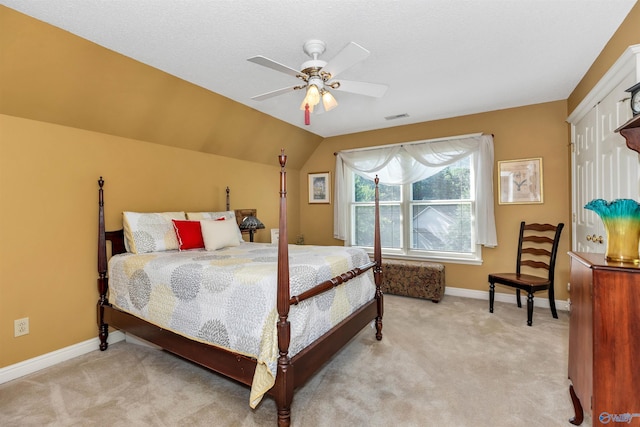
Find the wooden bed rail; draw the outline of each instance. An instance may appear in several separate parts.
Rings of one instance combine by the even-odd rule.
[[[321,294],[362,274],[377,265],[374,261],[361,266],[357,267],[331,279],[325,281],[298,295],[291,297],[289,301],[290,305],[296,305],[305,300]]]

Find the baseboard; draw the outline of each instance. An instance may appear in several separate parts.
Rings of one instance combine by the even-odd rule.
[[[445,290],[445,295],[457,296],[461,297],[486,300],[489,301],[489,292],[487,291],[474,290],[462,288],[446,287]],[[494,301],[512,303],[516,305],[517,301],[515,293],[508,294],[496,291]],[[549,301],[545,293],[543,297],[536,297],[534,301],[535,306],[538,307],[550,308]],[[569,301],[561,300],[555,300],[556,310],[569,311]],[[522,303],[526,305],[526,293],[522,297]]]
[[[2,368],[0,368],[0,384],[2,384],[18,378],[38,371],[57,364],[99,349],[99,338],[94,338],[55,351]],[[111,344],[125,340],[125,335],[119,331],[114,331],[109,334],[108,342]]]

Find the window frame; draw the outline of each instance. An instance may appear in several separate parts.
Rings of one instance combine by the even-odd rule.
[[[471,153],[470,158],[470,197],[466,199],[426,200],[412,200],[412,183],[400,184],[400,201],[380,201],[380,206],[400,205],[400,211],[401,239],[399,248],[382,247],[383,256],[395,258],[441,262],[470,264],[477,265],[482,264],[482,254],[481,245],[476,242],[474,230],[476,226],[475,210],[476,206],[475,181],[477,172],[474,167],[476,153]],[[470,203],[470,222],[471,252],[436,251],[412,248],[413,220],[411,213],[414,205],[431,205],[459,204],[463,203]],[[374,202],[355,202],[355,171],[350,170],[347,176],[349,192],[349,221],[347,225],[351,243],[354,247],[362,247],[372,254],[373,246],[361,246],[355,245],[356,238],[355,234],[356,208],[360,206],[374,206]]]

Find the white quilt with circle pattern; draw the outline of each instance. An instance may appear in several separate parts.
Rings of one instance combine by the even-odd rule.
[[[250,396],[250,406],[255,407],[267,391],[274,385],[278,356],[276,322],[278,317],[276,305],[277,287],[277,246],[263,243],[243,243],[239,246],[212,251],[199,250],[158,252],[142,254],[122,254],[112,257],[109,262],[109,301],[119,309],[142,318],[158,326],[196,340],[216,345],[254,358],[258,361]],[[288,355],[292,357],[374,297],[375,287],[371,269],[364,274],[327,292],[291,307],[289,315],[292,335]],[[290,296],[298,295],[316,285],[371,261],[363,249],[335,246],[289,245],[290,271]]]

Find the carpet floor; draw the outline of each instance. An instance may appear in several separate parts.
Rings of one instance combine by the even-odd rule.
[[[376,341],[374,329],[368,326],[294,394],[291,423],[295,426],[332,426],[535,427],[568,426],[573,410],[568,391],[567,367],[568,353],[568,313],[560,310],[558,319],[552,319],[549,309],[535,308],[532,328],[526,325],[526,308],[519,309],[513,304],[496,302],[494,315],[489,313],[487,301],[447,296],[438,304],[418,299],[386,295],[382,342]],[[7,383],[0,385],[0,426],[275,426],[277,418],[274,400],[267,396],[254,411],[248,405],[248,388],[160,350],[120,341],[104,352],[96,351]],[[591,426],[588,417],[582,425]]]

